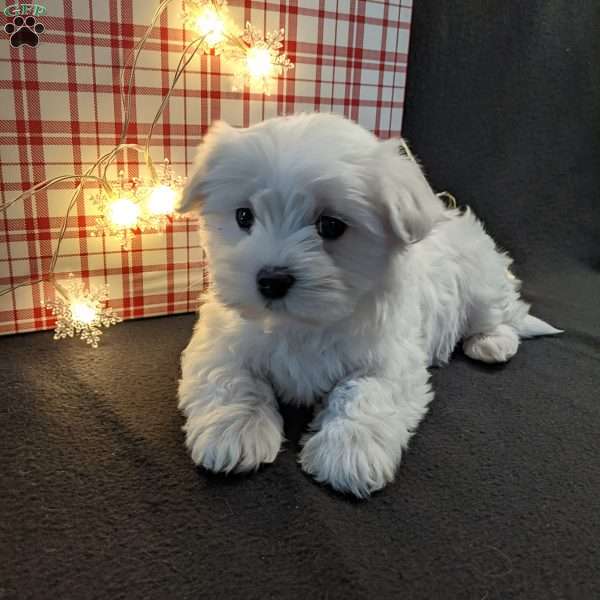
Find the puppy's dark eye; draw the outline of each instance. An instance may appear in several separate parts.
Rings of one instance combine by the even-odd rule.
[[[346,223],[336,218],[323,215],[318,218],[315,224],[318,233],[323,239],[332,240],[339,238],[344,233],[347,228]]]
[[[238,208],[236,211],[236,219],[237,223],[241,229],[248,231],[254,223],[254,215],[251,209],[247,208]]]

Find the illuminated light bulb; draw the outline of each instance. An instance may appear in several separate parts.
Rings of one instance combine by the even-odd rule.
[[[148,200],[148,209],[151,214],[156,215],[167,215],[174,212],[175,204],[177,197],[177,192],[172,188],[166,185],[159,185],[151,190]]]
[[[92,303],[84,300],[77,299],[72,302],[70,308],[73,321],[79,324],[86,325],[90,325],[97,317],[97,309]]]
[[[195,21],[195,25],[196,29],[201,36],[205,36],[204,42],[207,46],[212,47],[223,41],[225,36],[225,22],[217,10],[212,5],[206,5],[201,10]]]
[[[55,280],[54,285],[56,293],[54,299],[42,304],[46,309],[51,310],[56,320],[54,339],[57,340],[77,336],[91,346],[97,348],[103,328],[107,328],[121,322],[121,317],[114,313],[112,308],[107,306],[108,298],[108,286],[106,285],[98,289],[93,287],[87,288],[81,280],[76,280],[70,273],[68,281],[61,284]]]
[[[108,217],[112,225],[118,228],[135,228],[138,222],[140,211],[140,209],[137,203],[128,198],[120,198],[111,202],[108,208]]]
[[[271,53],[268,48],[262,47],[253,47],[248,50],[246,61],[246,64],[250,77],[258,79],[263,79],[271,76],[273,69],[272,58]]]
[[[281,51],[283,47],[284,29],[275,30],[264,35],[247,22],[244,32],[238,37],[241,43],[239,48],[233,48],[223,54],[233,67],[232,89],[237,90],[247,86],[254,91],[268,95],[273,91],[276,77],[295,67],[287,55]]]

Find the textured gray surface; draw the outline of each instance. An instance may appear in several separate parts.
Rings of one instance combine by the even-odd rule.
[[[451,597],[498,598],[513,594],[528,598],[593,597],[599,593],[597,542],[600,531],[598,496],[600,477],[597,355],[585,337],[574,334],[526,342],[508,367],[488,368],[457,355],[449,367],[433,372],[438,395],[406,458],[395,483],[366,503],[347,499],[313,483],[301,473],[295,459],[295,445],[308,412],[286,410],[289,442],[275,464],[250,477],[218,477],[195,470],[185,453],[175,399],[179,353],[191,333],[192,315],[125,323],[109,332],[98,351],[87,350],[75,341],[53,343],[50,332],[2,339],[3,422],[2,489],[3,586],[7,597],[32,598],[297,597],[366,598],[408,593],[411,598]]]
[[[397,598],[532,599],[600,597],[600,442],[600,248],[598,152],[599,109],[598,10],[589,3],[550,2],[502,3],[496,9],[465,3],[418,0],[415,10],[405,130],[437,188],[447,187],[482,216],[497,240],[514,254],[535,314],[568,331],[563,336],[526,342],[508,366],[488,367],[469,361],[458,352],[449,367],[432,372],[437,396],[406,457],[395,482],[368,502],[349,500],[311,482],[296,465],[296,442],[309,414],[298,410],[285,410],[289,442],[275,464],[250,477],[216,477],[197,471],[186,456],[175,399],[179,354],[191,334],[192,315],[130,322],[109,330],[96,352],[75,341],[53,342],[50,332],[0,339],[1,430],[0,475],[0,598]]]

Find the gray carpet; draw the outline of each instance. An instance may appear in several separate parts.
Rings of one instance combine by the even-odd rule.
[[[563,336],[527,341],[507,366],[489,367],[469,361],[458,351],[449,367],[432,372],[437,395],[393,484],[365,503],[338,495],[302,474],[296,462],[297,442],[310,413],[284,408],[288,443],[276,463],[247,478],[211,476],[194,468],[185,452],[176,400],[179,355],[190,336],[194,317],[189,315],[124,323],[107,332],[98,351],[87,350],[78,341],[53,342],[51,332],[0,339],[1,424],[0,598],[335,598],[588,599],[600,597],[600,441],[600,234],[598,133],[600,122],[598,11],[591,3],[548,2],[496,3],[497,9],[447,1],[420,0],[415,8],[405,130],[437,189],[448,188],[479,213],[498,242],[512,252],[534,314],[567,331]]]

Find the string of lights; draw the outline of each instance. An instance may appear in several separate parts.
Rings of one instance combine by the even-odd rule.
[[[26,279],[0,291],[0,296],[12,293],[18,288],[51,281],[54,289],[54,298],[42,304],[56,318],[55,339],[78,336],[92,347],[97,348],[103,327],[108,327],[122,320],[108,305],[109,297],[107,284],[98,290],[71,276],[66,283],[59,282],[55,276],[56,265],[60,257],[60,248],[68,226],[68,219],[87,183],[94,183],[96,188],[92,199],[98,210],[95,230],[89,235],[108,235],[117,237],[125,251],[130,241],[140,231],[163,231],[168,223],[178,217],[175,210],[177,200],[185,182],[184,178],[175,174],[167,157],[157,170],[150,153],[152,136],[175,88],[186,68],[198,53],[219,55],[224,66],[232,68],[232,89],[246,87],[258,93],[271,94],[275,79],[295,66],[283,51],[284,29],[264,34],[248,23],[241,30],[231,18],[226,0],[184,0],[183,22],[193,33],[194,39],[184,47],[169,88],[161,101],[143,144],[127,143],[135,73],[139,58],[157,22],[172,0],[162,0],[156,9],[146,30],[125,61],[120,73],[120,84],[123,115],[119,143],[110,151],[103,155],[84,173],[59,175],[36,184],[16,197],[0,205],[0,211],[6,212],[13,205],[60,182],[75,180],[77,184],[64,216],[48,271],[35,279]],[[109,178],[109,170],[122,150],[133,150],[142,154],[149,175],[145,177],[129,177],[121,170],[116,179]]]

